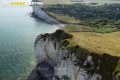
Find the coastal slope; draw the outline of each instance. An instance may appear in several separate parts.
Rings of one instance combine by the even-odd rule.
[[[33,13],[39,18],[45,21],[50,24],[52,24],[52,25],[57,27],[60,28],[64,27],[64,24],[60,23],[60,22],[53,18],[49,15],[43,10],[42,9],[40,6],[33,6]]]
[[[52,80],[119,80],[119,57],[108,55],[110,54],[105,53],[101,54],[89,51],[89,49],[84,48],[80,46],[80,44],[75,43],[71,42],[71,39],[75,39],[75,35],[66,32],[66,31],[58,29],[56,32],[49,34],[44,34],[38,35],[38,36],[35,41],[34,47],[36,59],[37,61],[37,65],[39,65],[45,61],[52,61],[52,63],[49,63],[52,67],[54,69],[54,73],[50,73],[53,78]],[[39,7],[38,6],[34,6],[33,11],[39,18],[44,20],[47,22],[57,26],[60,28],[63,27],[63,24],[59,23],[59,22],[52,18],[44,11]],[[41,73],[41,70],[36,70]],[[53,66],[53,64],[56,64],[56,66]],[[41,66],[37,66],[40,68],[41,69]],[[45,73],[43,76],[46,77]]]

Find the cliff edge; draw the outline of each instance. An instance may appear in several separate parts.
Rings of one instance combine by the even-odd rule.
[[[69,41],[73,36],[62,30],[57,30],[57,31],[51,34],[42,34],[38,36],[35,42],[34,46],[35,54],[37,61],[37,63],[38,65],[45,61],[51,61],[47,64],[51,64],[49,65],[53,67],[52,68],[53,73],[49,73],[49,75],[46,76],[48,73],[42,74],[44,77],[52,76],[52,78],[47,80],[119,80],[119,77],[117,77],[117,71],[115,71],[115,69],[119,60],[119,58],[117,57],[111,56],[107,54],[100,55],[96,53],[89,52],[89,50],[84,49],[78,46],[79,45],[73,46],[71,46]],[[42,67],[40,65],[38,71],[39,72],[41,73],[40,69],[42,69]],[[44,73],[44,70],[41,72]],[[49,69],[49,66],[48,67]]]

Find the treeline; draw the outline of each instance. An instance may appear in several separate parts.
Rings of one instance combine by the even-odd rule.
[[[111,28],[110,31],[115,31],[120,29],[120,4],[108,4],[93,6],[87,4],[83,4],[77,3],[77,4],[62,5],[64,4],[51,5],[50,7],[45,8],[45,11],[47,11],[59,14],[68,15],[71,17],[75,17],[76,20],[78,20],[78,19],[82,21],[82,22],[78,24],[82,25],[89,26],[97,28]]]
[[[61,13],[65,15],[67,14],[72,17],[73,16],[77,19],[82,19],[83,20],[92,18],[97,17],[103,17],[109,19],[115,20],[119,20],[120,18],[120,4],[108,4],[110,5],[106,4],[97,6],[92,6],[85,4],[78,4],[66,5],[59,4],[55,5],[52,5],[45,10],[56,13]]]

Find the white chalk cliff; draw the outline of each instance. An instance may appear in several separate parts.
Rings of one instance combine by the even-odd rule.
[[[59,28],[64,27],[64,24],[60,23],[60,22],[53,18],[49,15],[43,10],[42,11],[41,7],[36,5],[37,6],[33,6],[33,11],[36,16],[41,19],[47,22],[48,23],[58,27]]]
[[[88,73],[84,68],[81,68],[77,65],[74,64],[77,62],[74,62],[78,60],[77,59],[75,55],[74,54],[74,53],[71,55],[68,50],[64,49],[62,49],[60,43],[61,45],[60,40],[59,42],[57,38],[53,38],[49,35],[41,36],[39,35],[36,40],[35,43],[34,47],[36,59],[37,59],[37,63],[40,63],[45,60],[49,59],[55,62],[56,63],[57,63],[56,67],[54,69],[54,75],[53,80],[100,80],[103,78],[100,75],[95,73],[93,74]],[[86,61],[85,60],[84,65],[86,65],[86,63],[91,63],[92,65],[94,64],[92,60],[92,57],[91,56],[87,56]],[[93,68],[94,68],[94,66],[90,67]]]

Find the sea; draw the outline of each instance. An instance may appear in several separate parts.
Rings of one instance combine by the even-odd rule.
[[[17,80],[21,78],[26,78],[31,72],[34,68],[36,64],[36,61],[34,53],[34,43],[36,38],[39,34],[50,33],[54,32],[58,28],[47,23],[39,19],[31,17],[32,9],[32,7],[30,6],[5,6],[1,5],[0,8],[0,80]]]

